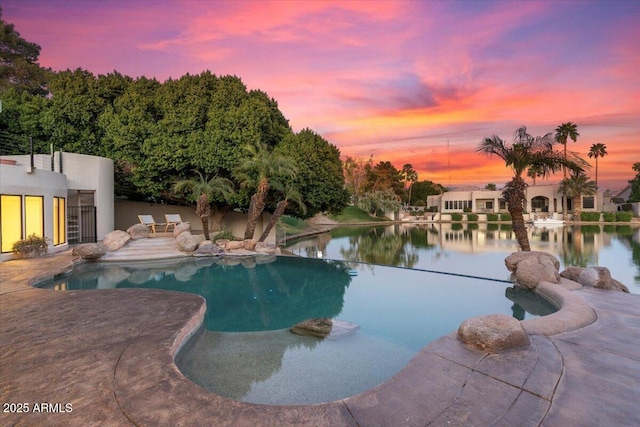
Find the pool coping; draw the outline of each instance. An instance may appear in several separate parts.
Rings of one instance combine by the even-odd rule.
[[[91,312],[91,301],[101,291],[100,309],[136,310],[138,304],[133,296],[146,298],[144,319],[130,318],[128,335],[122,337],[123,350],[111,366],[111,398],[103,396],[110,409],[98,417],[92,413],[73,413],[73,424],[92,424],[106,417],[116,424],[191,425],[194,418],[219,425],[412,425],[465,425],[470,419],[481,425],[520,419],[537,420],[533,425],[551,423],[554,413],[552,403],[558,399],[559,385],[567,367],[562,351],[552,338],[584,330],[600,321],[592,302],[579,296],[585,291],[566,281],[561,284],[540,283],[537,292],[560,307],[559,311],[546,317],[525,320],[521,323],[531,339],[531,347],[495,354],[470,349],[459,343],[453,331],[421,349],[403,370],[385,383],[355,396],[333,402],[311,405],[274,406],[245,403],[218,396],[199,387],[184,377],[173,362],[178,350],[201,325],[206,307],[203,299],[196,295],[153,290],[136,290],[130,293],[119,290],[86,291],[58,293],[31,287],[32,283],[69,271],[73,268],[73,257],[68,257],[36,268],[31,268],[0,284],[0,302],[2,309],[2,354],[10,357],[1,359],[2,401],[42,401],[32,396],[40,393],[46,395],[50,385],[37,376],[25,379],[11,374],[11,363],[21,358],[10,353],[11,339],[21,335],[5,331],[5,322],[11,320],[14,328],[28,327],[29,321],[11,306],[14,298],[24,307],[37,303],[64,306],[69,310],[80,305]],[[153,307],[162,305],[167,312],[175,307],[167,307],[167,299],[176,307],[183,307],[164,328],[144,329],[145,322],[158,317]],[[31,423],[39,417],[33,414],[9,414],[9,423]],[[74,397],[78,408],[90,407],[90,395]],[[619,299],[620,295],[596,291],[598,299]],[[90,376],[58,380],[71,382],[95,380]],[[47,350],[55,350],[56,342],[46,342]],[[115,322],[106,311],[107,322]],[[584,294],[592,298],[593,289]],[[31,366],[32,370],[39,371],[39,366]],[[629,311],[636,316],[633,306]]]

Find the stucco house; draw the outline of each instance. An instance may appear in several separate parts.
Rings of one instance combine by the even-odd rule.
[[[507,206],[505,201],[502,197],[502,190],[486,190],[478,188],[465,188],[427,197],[427,209],[436,207],[440,213],[449,213],[469,211],[476,213],[492,213],[507,212]],[[544,185],[532,185],[527,187],[524,208],[526,212],[535,213],[563,213],[563,194],[559,192],[558,184],[546,184]],[[616,211],[616,205],[611,203],[610,197],[605,197],[602,191],[593,196],[582,196],[582,211]],[[567,198],[567,209],[571,213],[574,204],[572,198]]]
[[[61,152],[50,154],[4,156],[0,159],[0,261],[14,258],[12,247],[15,242],[33,234],[47,238],[49,252],[53,253],[66,250],[70,244],[99,241],[114,228],[114,167],[113,160],[101,157]]]

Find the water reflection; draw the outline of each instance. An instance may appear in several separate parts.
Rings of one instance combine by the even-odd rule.
[[[409,268],[461,273],[503,280],[509,277],[503,266],[505,257],[519,249],[511,226],[507,224],[483,223],[444,223],[439,224],[398,224],[370,227],[340,227],[322,235],[293,242],[286,248],[297,254],[316,257],[321,253],[321,257],[329,259],[339,259],[351,262],[363,262]],[[627,225],[610,225],[588,224],[549,228],[529,226],[528,232],[532,250],[545,251],[554,254],[561,262],[563,269],[567,266],[607,266],[614,277],[629,287],[632,293],[640,293],[640,228]]]

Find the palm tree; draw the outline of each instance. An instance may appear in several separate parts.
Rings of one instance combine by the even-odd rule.
[[[286,185],[282,188],[280,188],[284,198],[278,202],[275,210],[258,241],[262,242],[266,239],[270,232],[289,205],[292,202],[298,205],[304,213],[306,211],[306,207],[302,200],[302,197],[298,189],[290,185]],[[280,187],[280,185],[273,184],[275,186]]]
[[[551,132],[541,137],[534,137],[528,134],[524,125],[514,132],[512,145],[507,143],[496,135],[486,138],[481,142],[476,151],[490,156],[495,155],[504,160],[507,167],[511,168],[514,174],[513,178],[504,187],[502,193],[512,218],[513,230],[521,250],[529,251],[530,247],[523,216],[525,193],[527,185],[522,176],[525,170],[531,167],[540,169],[542,176],[558,171],[564,166],[581,169],[577,164],[563,160],[562,153],[553,149],[554,141]]]
[[[596,163],[595,174],[595,182],[597,188],[598,178],[598,158],[606,156],[608,154],[606,150],[606,145],[601,143],[596,143],[591,146],[588,155],[591,158],[595,158]]]
[[[541,167],[534,166],[530,166],[527,172],[527,176],[531,178],[534,186],[536,185],[536,181],[537,177],[539,177],[543,176],[543,174],[540,168]]]
[[[256,191],[251,197],[246,228],[244,236],[245,239],[252,239],[258,219],[265,207],[265,199],[271,183],[279,179],[294,178],[297,173],[297,169],[292,159],[274,150],[270,150],[266,144],[261,142],[257,144],[250,144],[243,146],[248,155],[242,160],[236,169],[235,174],[243,187]]]
[[[409,189],[407,205],[411,205],[411,190],[412,186],[418,179],[418,174],[413,168],[411,164],[404,164],[402,168],[401,173],[405,180],[405,188],[409,182]]]
[[[211,214],[210,202],[212,198],[218,194],[226,199],[233,191],[233,184],[228,179],[216,176],[210,179],[206,176],[204,176],[198,170],[194,170],[197,174],[199,178],[180,180],[174,184],[173,193],[190,193],[189,198],[196,200],[196,212],[202,223],[205,239],[209,241],[209,218]]]
[[[569,178],[563,179],[560,183],[559,190],[574,200],[574,217],[580,218],[582,207],[582,196],[586,195],[590,196],[596,194],[597,190],[597,185],[594,181],[590,181],[584,171],[574,170]]]
[[[555,140],[560,143],[564,145],[564,157],[565,163],[567,160],[567,147],[568,139],[572,139],[575,143],[579,135],[576,124],[571,122],[567,122],[563,123],[555,129]],[[566,218],[567,214],[567,202],[566,197],[564,197],[563,204],[563,217]],[[567,179],[566,171],[566,167],[563,167],[563,179]]]

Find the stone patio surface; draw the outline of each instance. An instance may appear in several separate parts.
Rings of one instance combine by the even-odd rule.
[[[367,392],[335,402],[303,406],[267,406],[238,402],[209,393],[185,378],[172,361],[181,344],[199,327],[205,313],[205,299],[192,294],[139,289],[88,290],[60,292],[30,287],[31,283],[72,269],[74,259],[69,252],[41,259],[0,262],[0,426],[55,426],[203,426],[553,426],[640,426],[640,296],[585,288],[568,292],[598,317],[585,326],[551,335],[530,335],[531,347],[495,355],[470,349],[460,344],[453,332],[424,347],[406,367],[391,380]]]

